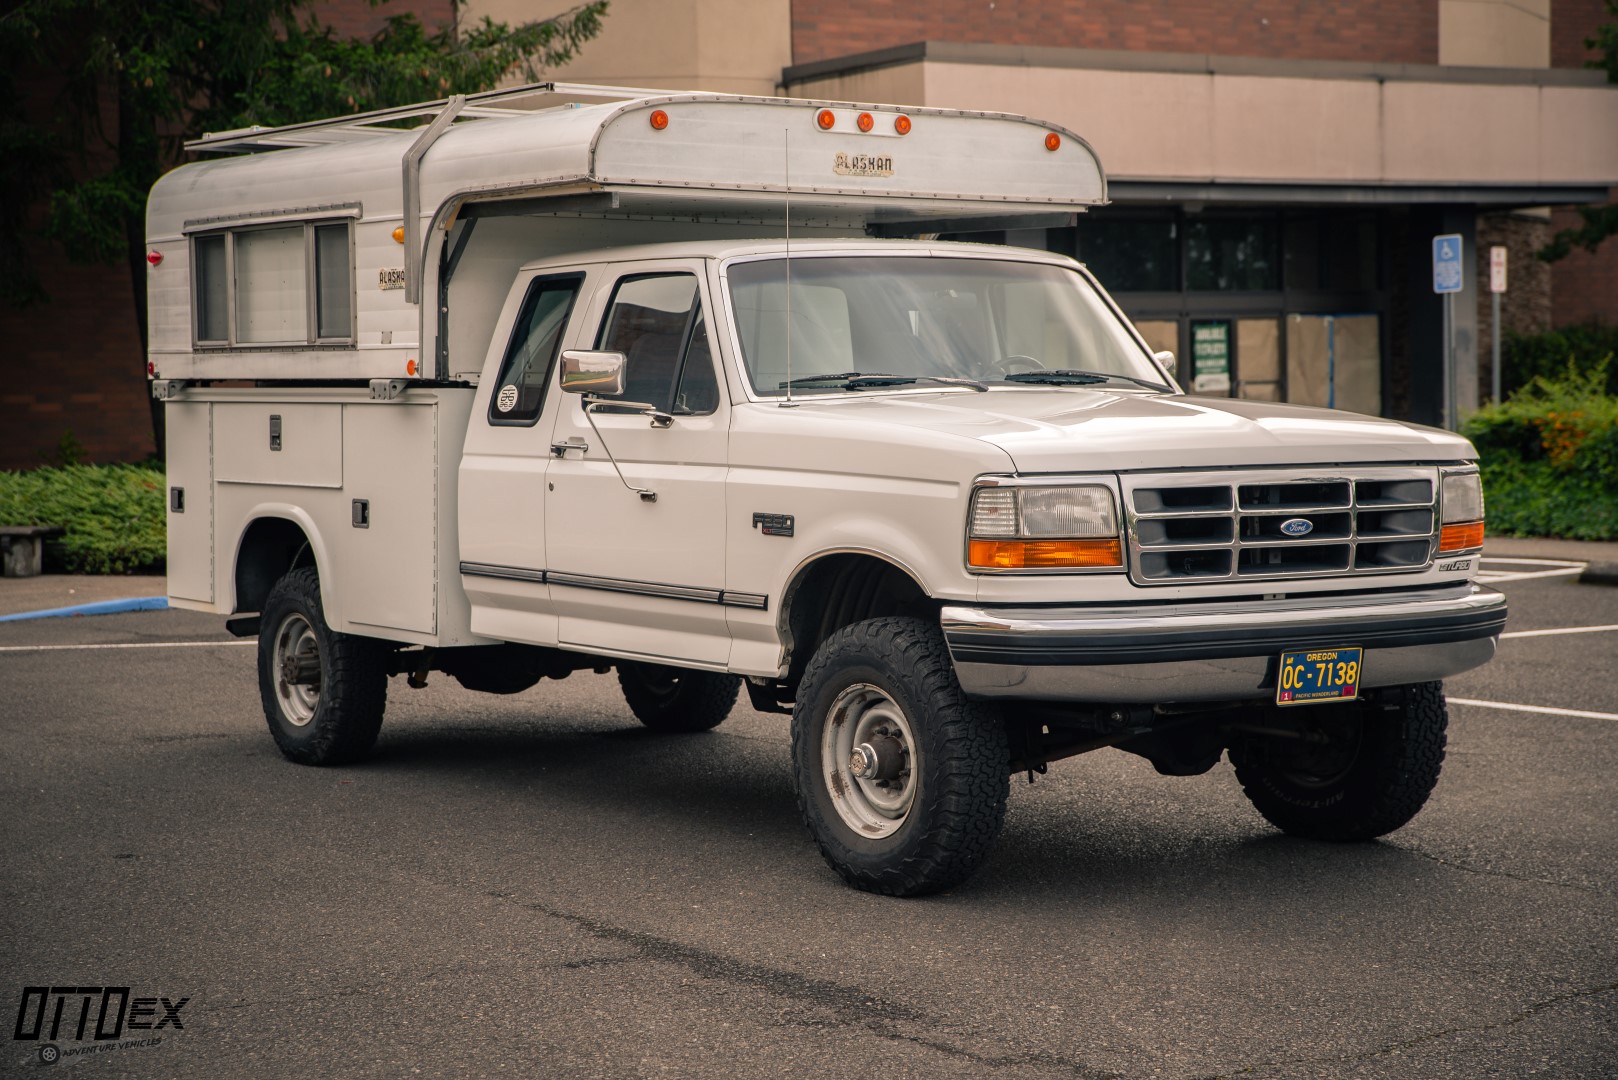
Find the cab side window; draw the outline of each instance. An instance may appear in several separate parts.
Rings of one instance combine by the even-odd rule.
[[[582,281],[582,274],[536,279],[530,286],[512,334],[489,407],[489,423],[496,425],[533,425],[543,409],[545,394],[569,317]]]
[[[650,404],[662,410],[685,415],[712,413],[718,406],[718,388],[696,276],[688,273],[634,275],[619,280],[596,344],[597,350],[623,353],[626,358],[626,388],[621,400]]]

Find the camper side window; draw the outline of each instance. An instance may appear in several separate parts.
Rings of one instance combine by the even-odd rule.
[[[239,346],[351,345],[355,342],[352,222],[341,220],[231,228],[192,235],[194,341],[199,348],[227,348]]]

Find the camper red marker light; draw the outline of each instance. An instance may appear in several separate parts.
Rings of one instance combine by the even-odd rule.
[[[161,264],[164,258],[163,254],[155,249],[147,253],[146,257],[146,261],[154,268]]]

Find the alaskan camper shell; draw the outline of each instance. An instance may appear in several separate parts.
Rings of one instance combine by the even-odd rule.
[[[480,297],[534,257],[629,243],[780,236],[788,207],[795,236],[907,235],[988,228],[1045,227],[1106,201],[1106,181],[1097,157],[1084,139],[1059,127],[1005,114],[701,93],[618,91],[625,100],[525,110],[488,104],[535,94],[568,95],[558,83],[319,123],[208,136],[189,145],[196,151],[233,154],[184,166],[159,179],[148,202],[148,247],[163,257],[150,274],[151,357],[155,379],[353,380],[380,378],[454,380],[481,368],[489,320]],[[248,231],[348,224],[351,333],[321,337],[310,298],[307,341],[238,341],[238,268],[227,263],[229,341],[199,338],[192,256],[202,238]],[[371,125],[402,111],[434,122],[410,131]],[[413,261],[394,233],[400,228],[421,256]],[[305,288],[316,289],[312,239]],[[492,216],[503,220],[475,235],[474,223]]]

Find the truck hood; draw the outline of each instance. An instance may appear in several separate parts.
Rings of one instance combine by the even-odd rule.
[[[930,429],[988,442],[1005,451],[1022,473],[1153,470],[1173,468],[1305,464],[1448,461],[1472,459],[1477,455],[1468,440],[1447,431],[1340,411],[1246,400],[1138,394],[1088,389],[996,389],[987,393],[967,392],[885,395],[868,399],[804,402],[807,407],[862,424]]]

